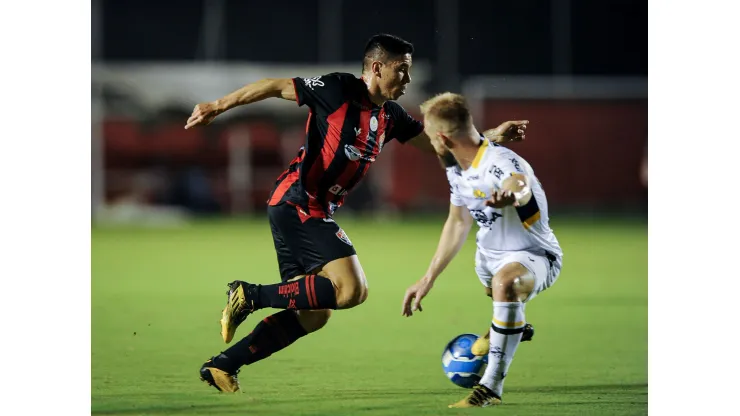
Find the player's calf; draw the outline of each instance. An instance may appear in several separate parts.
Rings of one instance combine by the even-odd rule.
[[[534,288],[534,276],[522,264],[514,262],[506,265],[493,277],[491,284],[493,292],[493,315],[490,333],[490,344],[487,367],[479,383],[491,390],[499,399],[502,395],[504,380],[526,327],[526,321],[523,302]]]
[[[292,344],[300,338],[323,327],[328,320],[331,312],[326,310],[310,311],[302,311],[301,316],[295,311],[285,310],[266,317],[257,325],[251,333],[220,354],[213,357],[201,366],[200,373],[201,380],[223,392],[235,392],[239,390],[239,383],[237,379],[237,373],[242,366],[249,365],[266,358]]]
[[[303,310],[297,312],[297,318],[300,324],[307,333],[311,333],[323,328],[327,324],[330,317],[331,317],[332,311],[328,309],[322,310]]]

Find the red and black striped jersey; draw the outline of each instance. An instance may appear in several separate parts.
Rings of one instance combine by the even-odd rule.
[[[386,144],[393,139],[403,143],[422,133],[423,125],[408,114],[398,103],[387,101],[381,106],[373,104],[370,100],[365,82],[350,73],[333,73],[309,78],[293,78],[298,105],[309,107],[305,142],[288,168],[279,176],[268,201],[268,205],[276,205],[282,202],[288,202],[305,208],[312,217],[331,216],[337,208],[341,206],[347,193],[353,189],[365,175]]]

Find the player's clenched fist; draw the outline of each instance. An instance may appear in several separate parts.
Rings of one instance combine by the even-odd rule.
[[[185,129],[200,125],[207,125],[218,115],[222,112],[217,106],[216,104],[212,102],[197,104],[194,109],[186,124]]]

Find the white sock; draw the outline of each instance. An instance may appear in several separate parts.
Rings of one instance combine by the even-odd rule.
[[[522,332],[526,324],[524,312],[524,304],[520,302],[501,302],[493,301],[493,319],[490,331],[490,346],[488,358],[488,364],[480,383],[491,389],[500,397],[502,396],[504,379],[506,375],[522,336]]]

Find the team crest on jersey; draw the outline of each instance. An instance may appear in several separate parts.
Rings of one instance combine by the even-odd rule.
[[[475,198],[483,199],[487,198],[487,197],[486,193],[478,189],[474,189],[473,194]]]
[[[352,246],[352,244],[350,240],[344,231],[340,228],[336,233],[336,235],[340,240],[349,245]]]
[[[376,117],[374,115],[370,120],[370,127],[371,131],[376,131],[378,126],[378,121]]]

